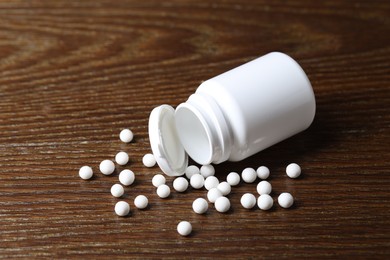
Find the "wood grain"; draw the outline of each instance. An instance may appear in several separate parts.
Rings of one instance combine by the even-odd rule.
[[[390,5],[388,1],[248,1],[0,1],[0,258],[143,258],[346,258],[385,259],[390,257],[390,44]],[[194,199],[206,195],[204,190],[190,190],[183,194],[173,193],[168,200],[158,199],[151,184],[151,177],[160,171],[157,167],[149,169],[142,166],[141,157],[150,150],[147,129],[148,116],[153,107],[166,103],[175,106],[184,101],[202,81],[259,56],[275,50],[283,51],[299,61],[311,80],[317,98],[317,114],[314,123],[308,130],[239,163],[224,163],[216,166],[218,178],[223,179],[230,172],[265,165],[270,168],[274,199],[280,192],[289,191],[296,197],[293,209],[284,210],[276,205],[268,212],[245,210],[238,204],[242,193],[256,191],[255,184],[242,184],[231,193],[232,210],[225,214],[219,214],[211,207],[205,216],[192,213],[191,204]],[[146,211],[132,209],[131,217],[117,218],[112,210],[116,201],[109,193],[110,186],[117,182],[117,173],[124,168],[131,168],[136,174],[136,184],[126,189],[125,199],[134,209],[133,200],[138,193],[148,195],[151,205]],[[98,173],[98,163],[104,159],[111,159],[121,150],[129,153],[132,161],[125,167],[118,167],[115,175],[107,177]],[[289,162],[297,162],[303,167],[303,176],[295,181],[285,176],[284,169]],[[195,230],[190,237],[184,238],[177,235],[176,226],[181,219],[191,221]],[[130,127],[136,135],[133,143],[123,145],[118,138],[119,130]],[[78,178],[78,169],[83,165],[92,165],[96,176],[88,182]]]

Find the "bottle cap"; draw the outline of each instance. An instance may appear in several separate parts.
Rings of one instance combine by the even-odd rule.
[[[149,118],[149,137],[152,151],[157,162],[163,172],[170,176],[178,176],[183,175],[188,165],[188,156],[183,147],[178,136],[175,124],[175,117],[174,119],[175,112],[174,108],[168,105],[162,105],[153,109]]]

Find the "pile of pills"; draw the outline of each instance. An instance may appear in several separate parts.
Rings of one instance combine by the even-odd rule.
[[[124,194],[125,190],[123,186],[129,186],[133,184],[135,180],[135,176],[134,172],[128,169],[123,169],[119,174],[119,180],[120,184],[117,183],[113,185],[110,190],[112,196],[117,198],[121,198]],[[111,160],[107,159],[100,162],[99,168],[100,172],[104,175],[110,175],[114,173],[115,169],[115,163]],[[114,210],[117,215],[122,217],[127,216],[130,212],[130,206],[128,202],[124,201],[119,201],[114,205]],[[129,161],[129,155],[125,152],[121,151],[116,154],[114,159],[117,164],[121,166],[125,166]],[[134,200],[134,204],[136,208],[141,209],[145,209],[148,205],[148,198],[144,195],[138,195]],[[79,173],[80,178],[86,180],[91,179],[93,175],[93,169],[89,166],[84,166],[80,168]],[[132,141],[134,136],[132,131],[128,129],[123,129],[120,133],[119,137],[122,142],[129,143]],[[155,160],[152,154],[153,159],[150,159],[150,155],[148,155],[145,160],[150,167],[155,165]],[[166,177],[162,176],[164,179],[164,183]]]
[[[215,175],[215,168],[211,165],[204,165],[199,167],[195,165],[191,165],[186,168],[184,175],[176,178],[172,181],[172,186],[175,191],[179,193],[186,192],[190,186],[193,189],[206,189],[206,199],[199,197],[194,200],[192,204],[193,211],[197,214],[205,214],[209,209],[209,203],[214,205],[215,210],[221,213],[229,212],[231,205],[229,197],[233,187],[239,185],[241,180],[246,183],[253,183],[258,179],[260,179],[256,187],[258,197],[251,193],[244,193],[239,201],[244,209],[252,209],[257,205],[260,210],[268,210],[273,207],[274,201],[270,194],[272,193],[272,184],[266,180],[270,174],[270,170],[265,166],[260,166],[257,170],[249,167],[242,170],[241,175],[236,172],[231,172],[227,175],[226,180],[221,182]],[[125,193],[125,187],[132,185],[135,180],[135,176],[134,172],[128,169],[124,169],[119,174],[119,183],[112,185],[110,192],[115,198],[121,198]],[[152,184],[156,189],[156,194],[162,199],[170,198],[171,188],[167,185],[165,176],[159,173],[153,176],[152,180]],[[117,215],[123,217],[129,215],[130,211],[130,206],[128,202],[122,200],[115,203],[114,210]],[[277,201],[281,208],[290,208],[294,202],[293,196],[289,193],[283,192],[278,197]],[[104,175],[111,175],[115,170],[115,163],[111,160],[106,159],[101,162],[99,166],[100,172]],[[301,173],[301,169],[299,165],[295,163],[291,163],[286,168],[286,173],[289,178],[298,178]],[[177,232],[183,236],[188,236],[192,231],[192,226],[190,222],[186,221],[181,221],[177,226]],[[134,200],[134,206],[139,209],[146,209],[149,203],[148,198],[144,195],[137,195]],[[116,154],[114,160],[118,165],[125,166],[129,161],[129,156],[125,151],[121,151]],[[91,167],[87,166],[82,166],[79,171],[80,178],[87,180],[93,178],[93,171]],[[132,131],[128,129],[124,129],[120,133],[119,137],[122,142],[129,143],[132,141],[134,136]],[[153,154],[148,153],[143,156],[142,162],[145,167],[153,167],[157,164]]]

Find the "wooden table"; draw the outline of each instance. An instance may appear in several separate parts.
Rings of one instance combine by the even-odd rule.
[[[0,1],[0,258],[175,258],[308,258],[390,258],[390,1],[243,1],[63,1]],[[285,52],[299,61],[311,80],[317,99],[317,113],[313,125],[306,131],[238,163],[225,163],[215,166],[218,177],[223,180],[230,171],[241,172],[244,168],[265,165],[270,168],[274,200],[282,192],[291,192],[296,198],[295,207],[285,210],[275,204],[271,211],[245,210],[240,206],[240,196],[246,192],[256,193],[256,185],[240,183],[229,196],[233,208],[226,214],[218,213],[211,205],[206,215],[193,214],[191,203],[196,197],[205,197],[205,190],[190,190],[183,194],[172,192],[169,199],[159,200],[151,183],[152,176],[160,172],[159,167],[147,168],[142,165],[142,156],[150,151],[147,126],[149,113],[154,107],[165,103],[175,106],[186,100],[202,81],[274,50]],[[136,184],[126,188],[124,200],[129,202],[132,208],[130,217],[117,217],[112,209],[118,200],[110,195],[110,186],[118,182],[118,172],[126,167],[136,173]],[[113,176],[103,176],[98,170],[99,161],[113,158],[118,151],[128,151],[132,161],[125,167],[118,167]],[[303,168],[302,178],[293,180],[286,176],[284,167],[291,162],[298,162]],[[179,220],[191,220],[194,232],[190,237],[181,237],[175,232]],[[138,193],[149,196],[150,208],[141,211],[134,208],[133,199]],[[131,128],[135,134],[134,142],[127,144],[120,142],[118,135],[122,128]],[[77,175],[82,165],[91,165],[95,173],[93,180],[83,181]],[[167,178],[168,185],[172,186],[172,178]]]

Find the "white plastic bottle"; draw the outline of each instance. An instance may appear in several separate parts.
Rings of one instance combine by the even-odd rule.
[[[273,52],[203,82],[187,101],[179,105],[175,110],[167,105],[159,106],[152,111],[149,121],[149,134],[152,150],[161,169],[168,175],[182,175],[188,163],[188,154],[193,160],[202,165],[213,163],[220,163],[227,160],[238,161],[246,158],[272,145],[306,129],[312,123],[315,113],[315,97],[309,80],[300,65],[290,57],[283,53]]]

